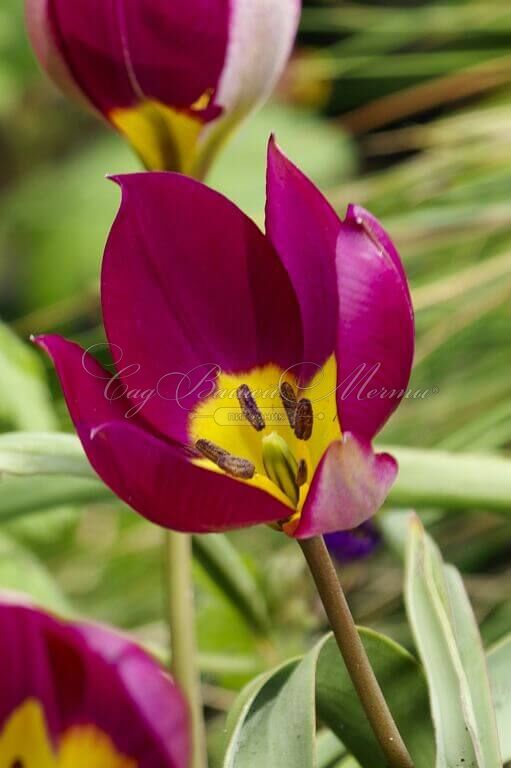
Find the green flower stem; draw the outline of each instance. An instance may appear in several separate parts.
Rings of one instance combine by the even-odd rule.
[[[189,535],[169,531],[165,532],[165,549],[167,570],[166,588],[168,607],[168,617],[171,641],[171,668],[172,674],[188,702],[192,735],[192,745],[193,751],[190,768],[207,768],[206,734],[205,729],[195,628],[195,607],[192,571],[192,543]]]
[[[347,669],[373,731],[391,768],[414,768],[413,762],[398,730],[373,670],[359,635],[341,585],[322,536],[299,541],[321,599]]]

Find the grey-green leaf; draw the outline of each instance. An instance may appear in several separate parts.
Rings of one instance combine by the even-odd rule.
[[[329,730],[324,730],[317,735],[316,755],[317,753],[317,768],[338,768],[343,760],[346,756],[346,749],[334,733]]]
[[[511,508],[511,460],[502,457],[491,455],[460,454],[436,450],[421,450],[404,447],[385,446],[382,448],[395,456],[399,463],[400,471],[396,482],[389,496],[390,503],[396,506],[415,508],[435,506],[455,510],[478,509],[482,508],[507,514]]]
[[[477,628],[461,581],[452,569],[447,570],[435,545],[425,532],[418,518],[413,515],[411,519],[407,550],[405,595],[408,615],[415,639],[428,679],[437,746],[436,768],[501,768],[494,714],[489,691],[483,651]]]
[[[26,475],[43,474],[94,478],[95,474],[88,461],[78,438],[73,435],[61,433],[40,433],[18,432],[0,435],[0,474]]]
[[[497,725],[503,762],[511,761],[511,633],[488,651],[487,657],[490,679],[497,719]]]
[[[233,732],[224,761],[224,768],[267,768],[271,766],[292,766],[296,768],[315,768],[315,671],[318,650],[314,649],[301,662],[291,662],[281,667],[274,673],[261,679],[261,686],[249,688],[249,697],[245,694],[242,705],[238,707],[239,721]]]
[[[414,761],[416,768],[431,768],[434,763],[435,753],[434,735],[429,710],[426,680],[418,663],[406,650],[385,636],[368,629],[360,628],[360,633],[374,670],[399,729]],[[347,748],[364,768],[387,768],[387,762],[378,745],[366,718],[334,640],[330,638],[323,646],[319,659],[317,673],[317,692],[318,712],[321,718],[343,742]]]
[[[481,766],[502,766],[495,712],[490,685],[487,663],[478,627],[460,574],[453,566],[446,566],[444,570],[449,600],[449,605],[455,641],[465,675],[468,690],[463,689],[463,703],[466,708],[470,707],[473,714],[473,740]]]
[[[274,672],[262,677],[245,692],[230,719],[231,736],[223,768],[266,768],[270,766],[315,766],[315,750],[323,765],[336,767],[344,754],[333,739],[325,744],[323,733],[321,739],[321,752],[315,744],[316,707],[320,718],[364,768],[387,768],[387,764],[365,717],[333,637],[329,635],[300,661],[290,662]],[[429,711],[426,681],[418,663],[407,651],[388,639],[370,630],[360,629],[361,635],[395,718],[414,759],[416,768],[432,768],[435,753],[434,736]]]

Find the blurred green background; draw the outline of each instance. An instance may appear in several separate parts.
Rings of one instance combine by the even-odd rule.
[[[359,202],[380,216],[400,247],[413,287],[418,333],[413,387],[432,390],[428,399],[405,401],[383,436],[385,442],[458,451],[511,452],[511,8],[508,0],[460,0],[448,2],[311,2],[305,4],[297,52],[273,102],[249,122],[225,151],[209,180],[261,222],[264,202],[264,160],[267,137],[272,130],[287,153],[317,182],[342,214],[348,201]],[[116,209],[119,193],[104,175],[138,168],[128,148],[110,130],[64,100],[37,70],[25,36],[20,0],[4,0],[0,8],[0,310],[0,423],[3,431],[69,429],[54,373],[26,341],[31,333],[60,332],[86,344],[101,338],[97,293],[98,270],[104,241]],[[74,497],[48,480],[5,478],[0,484],[0,586],[28,590],[45,605],[98,618],[128,628],[157,649],[166,647],[159,531],[113,502],[60,504],[59,499]],[[196,543],[200,649],[214,752],[234,690],[257,672],[307,646],[324,621],[309,584],[298,547],[267,529],[232,534],[238,555]],[[461,568],[488,643],[511,631],[511,522],[482,510],[468,516],[443,510],[427,511],[430,529],[448,558]],[[340,569],[357,619],[409,643],[401,599],[402,566],[385,546],[372,559]],[[235,593],[215,564],[232,558],[232,571],[244,586],[244,596]]]

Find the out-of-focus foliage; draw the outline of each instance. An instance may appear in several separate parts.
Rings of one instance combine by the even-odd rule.
[[[384,442],[457,451],[511,453],[511,10],[507,3],[486,1],[400,2],[306,2],[296,59],[282,83],[279,98],[250,123],[225,152],[209,180],[262,222],[265,148],[268,133],[274,130],[281,145],[325,190],[341,213],[349,199],[361,203],[380,216],[400,246],[411,279],[417,313],[418,343],[412,390],[427,394],[406,401],[384,435]],[[46,379],[27,341],[31,332],[63,331],[86,344],[102,339],[96,282],[103,244],[118,203],[118,192],[104,175],[135,170],[138,164],[121,141],[92,117],[64,101],[38,73],[26,43],[20,0],[3,0],[0,14],[0,315],[8,327],[0,349],[0,421],[4,430],[69,428],[67,416],[49,366]],[[157,651],[166,647],[162,589],[161,532],[112,501],[108,492],[99,500],[86,481],[74,478],[7,478],[0,481],[0,506],[11,510],[2,528],[0,586],[30,590],[39,601],[128,628]],[[224,711],[231,705],[234,692],[255,675],[307,650],[324,622],[295,544],[264,528],[229,536],[237,551],[230,578],[247,591],[234,597],[211,552],[196,551],[199,640],[210,724],[212,765],[220,763]],[[444,556],[462,571],[487,645],[511,632],[511,524],[509,515],[490,513],[483,506],[477,514],[420,509]],[[370,561],[343,568],[343,581],[358,621],[412,647],[402,602],[402,565],[389,546]],[[342,758],[334,742],[324,743],[325,767]],[[56,509],[29,515],[44,497],[52,499]]]

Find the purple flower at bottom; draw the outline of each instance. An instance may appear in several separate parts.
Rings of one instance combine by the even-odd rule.
[[[367,521],[353,531],[341,531],[325,535],[325,541],[330,552],[338,561],[346,563],[367,558],[379,547],[381,538],[377,529],[372,521]]]
[[[80,765],[101,768],[184,768],[189,765],[189,723],[186,702],[174,683],[146,653],[124,636],[111,629],[97,625],[63,621],[23,602],[21,598],[1,593],[0,598],[0,673],[2,681],[0,696],[0,765],[9,768],[76,768]]]

